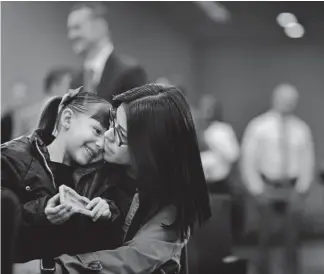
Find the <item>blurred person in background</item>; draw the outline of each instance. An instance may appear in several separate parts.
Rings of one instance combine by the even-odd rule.
[[[319,172],[319,175],[322,183],[324,184],[324,162],[322,162]]]
[[[241,165],[242,175],[248,191],[254,197],[260,216],[258,269],[260,274],[270,273],[269,258],[270,253],[269,246],[271,239],[271,217],[273,213],[281,213],[284,218],[285,240],[285,274],[298,274],[298,241],[301,212],[304,200],[313,179],[314,167],[314,146],[311,131],[307,124],[294,114],[299,98],[299,94],[295,87],[289,84],[281,84],[274,90],[271,110],[255,118],[248,125],[243,136],[242,147],[242,160]]]
[[[18,82],[13,85],[12,90],[10,104],[6,108],[2,109],[1,118],[1,144],[6,142],[12,139],[15,134],[16,128],[19,127],[19,116],[20,118],[19,112],[20,108],[24,106],[26,100],[27,92],[27,87],[25,83],[21,82]]]
[[[26,107],[22,109],[18,112],[17,122],[12,137],[15,138],[31,132],[36,129],[39,117],[40,117],[41,111],[50,98],[57,96],[63,96],[69,89],[72,78],[72,69],[62,67],[51,70],[46,76],[44,80],[43,98],[34,104]]]
[[[215,193],[230,193],[230,186],[229,177],[233,164],[238,161],[239,153],[239,145],[234,131],[231,125],[223,121],[222,114],[222,107],[220,102],[214,96],[207,94],[202,97],[199,104],[200,118],[204,128],[201,136],[203,144],[201,155],[205,176],[209,187],[209,191]]]
[[[219,269],[220,259],[230,255],[232,246],[232,240],[234,236],[238,235],[241,226],[240,221],[240,213],[237,209],[237,200],[235,194],[233,173],[235,164],[239,156],[239,145],[234,131],[231,125],[223,121],[223,116],[221,102],[211,94],[205,94],[200,98],[197,108],[193,110],[196,116],[195,121],[199,133],[200,155],[209,193],[212,212],[212,217],[210,221],[202,230],[196,244],[199,249],[199,273],[218,273]]]
[[[97,2],[86,2],[75,5],[72,9],[67,20],[68,37],[72,44],[72,49],[83,61],[83,69],[72,82],[72,88],[76,88],[82,85],[88,90],[97,93],[102,97],[112,103],[113,95],[116,95],[136,87],[143,85],[147,82],[146,72],[142,67],[129,57],[120,56],[116,53],[111,38],[108,21],[107,9],[105,5]]]

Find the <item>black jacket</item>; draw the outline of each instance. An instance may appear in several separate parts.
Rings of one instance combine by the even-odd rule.
[[[57,187],[54,181],[53,175],[48,165],[49,157],[44,141],[39,132],[35,132],[33,135],[21,137],[8,142],[1,145],[1,183],[3,187],[11,189],[18,197],[23,207],[23,219],[32,225],[41,225],[48,224],[44,211],[46,205],[48,200],[57,193]]]
[[[169,211],[156,203],[156,201],[142,194],[138,189],[138,181],[127,176],[126,172],[122,166],[110,164],[106,164],[101,167],[91,170],[87,168],[79,175],[80,186],[85,185],[89,186],[87,191],[91,195],[99,196],[106,191],[107,186],[116,188],[114,200],[120,210],[120,216],[118,226],[114,233],[116,239],[118,239],[117,248],[113,250],[103,247],[92,253],[86,251],[82,254],[74,256],[64,255],[57,258],[56,260],[61,266],[64,273],[90,273],[93,265],[103,267],[102,273],[136,273],[145,267],[154,268],[154,264],[159,264],[164,260],[170,246],[174,247],[173,255],[178,254],[174,251],[185,244],[179,241],[179,234],[171,229],[162,228],[163,218],[173,218]],[[174,274],[179,272],[179,262],[171,258],[151,274],[161,274],[163,273]],[[135,211],[132,201],[136,193],[139,193],[139,207]],[[97,237],[104,239],[108,232],[96,230]],[[161,250],[155,250],[155,244],[158,242],[161,246]],[[182,255],[180,264],[186,264]],[[124,232],[123,228],[126,223],[128,228]],[[145,237],[139,240],[141,232]],[[149,221],[152,226],[148,225]]]
[[[100,81],[96,88],[97,93],[103,98],[111,103],[113,96],[124,92],[133,88],[141,86],[147,83],[147,75],[143,67],[138,64],[132,60],[130,58],[118,55],[113,51],[106,62]],[[72,80],[71,88],[75,89],[83,85],[83,72],[79,72],[73,81]]]
[[[114,237],[107,237],[105,242],[96,240],[91,234],[88,238],[89,233],[102,229],[109,231],[109,235],[114,234],[115,221],[117,226],[119,215],[119,210],[113,201],[115,193],[113,188],[106,186],[101,186],[100,197],[105,198],[108,202],[113,216],[112,221],[98,221],[94,224],[91,219],[80,214],[73,215],[71,219],[62,225],[52,225],[47,219],[44,211],[48,200],[58,192],[58,187],[62,182],[55,182],[53,174],[49,166],[49,156],[46,145],[50,144],[54,138],[50,136],[45,136],[41,130],[37,130],[32,135],[21,137],[6,143],[1,146],[1,180],[2,188],[7,188],[13,191],[17,196],[20,202],[22,215],[21,222],[19,228],[16,252],[16,261],[24,261],[45,256],[52,256],[64,253],[72,253],[98,249],[102,246],[114,248],[117,244]],[[90,166],[78,170],[75,177],[76,191],[90,199],[94,198],[98,192],[93,192],[94,188],[86,184],[93,182],[85,175],[93,176],[92,170],[96,170],[97,166]]]

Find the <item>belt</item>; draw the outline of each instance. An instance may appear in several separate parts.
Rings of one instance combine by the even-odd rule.
[[[267,184],[272,186],[276,188],[290,188],[295,186],[296,185],[297,177],[282,179],[271,179],[269,178],[265,175],[261,173],[262,174],[260,174],[263,181]]]

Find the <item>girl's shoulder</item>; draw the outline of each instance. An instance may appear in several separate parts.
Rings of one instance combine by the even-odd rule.
[[[30,136],[25,135],[9,141],[3,144],[1,144],[1,156],[14,157],[14,158],[25,157],[30,154],[31,154],[31,149],[33,145],[31,141]]]
[[[22,175],[26,173],[30,167],[34,157],[33,154],[33,145],[30,140],[29,136],[23,136],[5,143],[1,145],[1,160],[2,170],[6,170],[6,168],[10,168],[12,170],[16,170],[17,174],[21,174]]]

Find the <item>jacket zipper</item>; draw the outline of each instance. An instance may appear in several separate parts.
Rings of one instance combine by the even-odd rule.
[[[46,167],[48,172],[50,173],[52,181],[52,183],[55,189],[57,189],[54,178],[53,174],[51,170],[48,165],[44,155],[43,154],[40,150],[39,146],[38,145],[37,141],[35,142],[36,144],[37,149],[40,154],[41,155]]]
[[[126,215],[124,223],[122,227],[123,233],[124,233],[123,237],[123,241],[124,243],[130,226],[137,211],[138,211],[139,205],[139,194],[137,189],[135,194],[136,195],[134,195],[129,209],[127,214]]]

